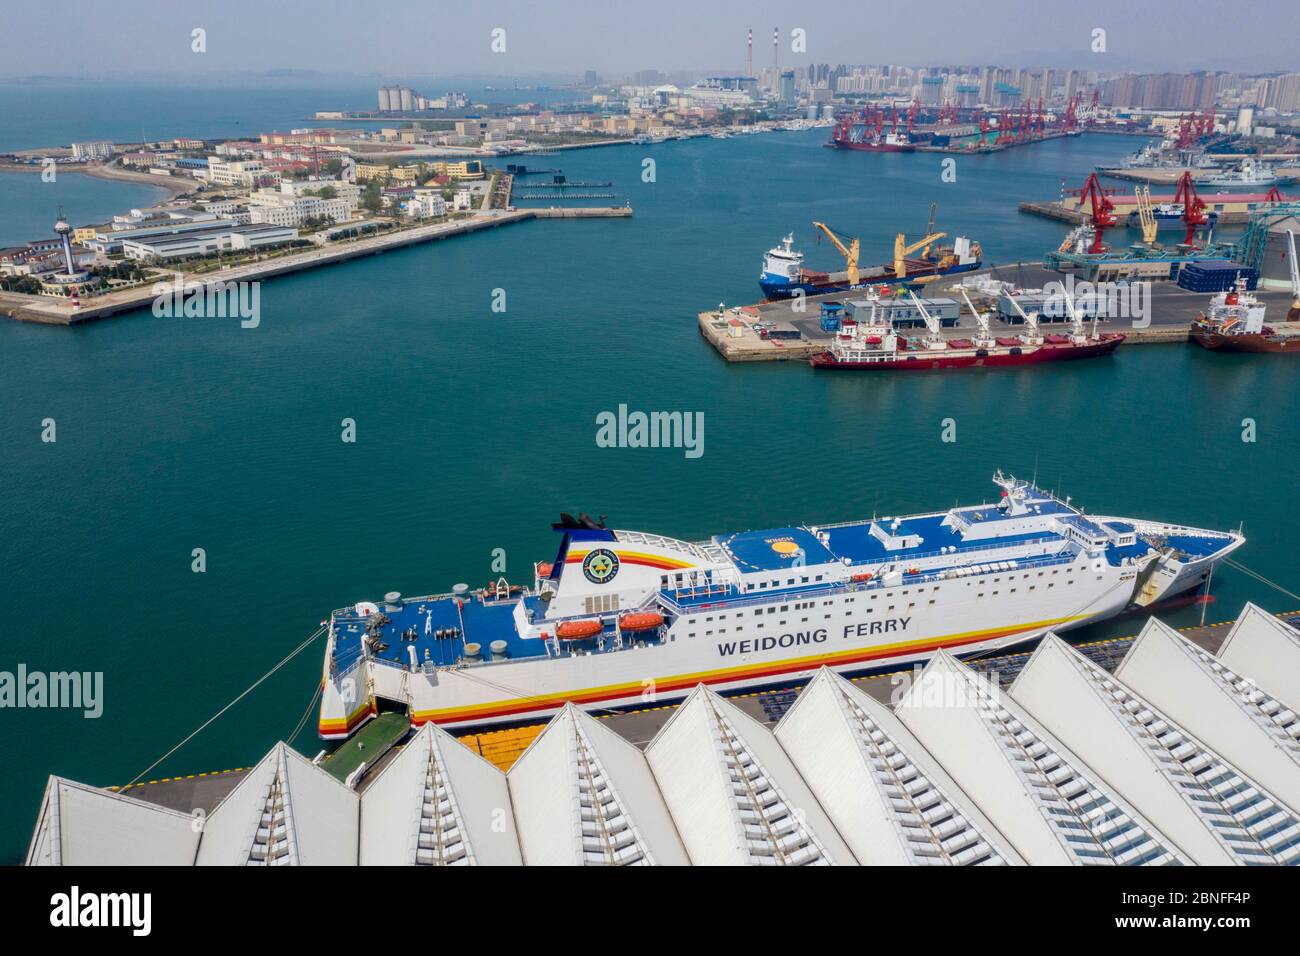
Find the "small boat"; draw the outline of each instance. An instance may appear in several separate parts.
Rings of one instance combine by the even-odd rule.
[[[603,623],[598,619],[580,619],[559,623],[555,629],[556,637],[564,641],[580,640],[596,636],[603,630]]]
[[[619,628],[623,631],[632,632],[652,630],[663,626],[665,622],[665,615],[655,612],[637,612],[623,615],[619,620]]]

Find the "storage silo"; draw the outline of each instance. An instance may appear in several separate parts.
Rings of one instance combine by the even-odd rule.
[[[391,112],[393,108],[391,97],[391,91],[389,87],[383,87],[378,90],[378,108],[380,112]]]
[[[400,87],[400,108],[402,112],[411,112],[414,108],[414,95],[412,89],[405,87]]]

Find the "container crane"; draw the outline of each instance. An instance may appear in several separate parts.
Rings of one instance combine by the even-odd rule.
[[[859,281],[859,261],[860,243],[859,238],[844,236],[848,241],[847,245],[842,241],[839,234],[829,226],[821,222],[813,221],[813,227],[824,233],[845,259],[847,278],[850,285],[856,285]]]

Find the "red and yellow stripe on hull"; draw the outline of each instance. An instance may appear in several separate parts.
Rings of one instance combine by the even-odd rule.
[[[377,706],[373,699],[364,702],[351,714],[345,719],[320,719],[318,727],[319,736],[327,739],[348,737],[361,723],[377,714]]]
[[[948,636],[770,662],[680,675],[655,681],[655,694],[688,690],[700,683],[715,684],[761,679],[826,666],[838,667],[939,650],[943,648],[951,649],[1083,620],[1087,614],[1004,628],[960,633]],[[574,691],[553,695],[497,701],[485,704],[411,713],[410,720],[417,727],[425,722],[452,723],[517,716],[560,708],[566,703],[591,704],[639,695],[645,690],[643,684],[636,682]]]
[[[621,563],[646,566],[662,570],[682,570],[697,567],[693,563],[660,555],[616,549],[612,549]],[[591,551],[570,551],[565,558],[565,564],[580,564]]]

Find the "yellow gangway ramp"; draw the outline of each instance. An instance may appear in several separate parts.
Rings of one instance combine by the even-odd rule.
[[[539,724],[463,736],[458,738],[462,743],[504,772],[508,772],[515,762],[547,725],[545,722]]]

